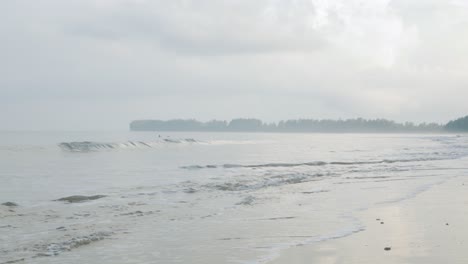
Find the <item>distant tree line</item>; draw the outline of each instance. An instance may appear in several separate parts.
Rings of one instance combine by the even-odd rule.
[[[207,122],[202,122],[192,119],[177,119],[164,121],[160,120],[138,120],[130,122],[130,129],[134,131],[208,131],[231,132],[315,132],[358,133],[362,132],[371,133],[399,132],[403,133],[410,132],[441,132],[445,130],[446,126],[434,123],[425,123],[415,124],[410,122],[400,123],[384,119],[363,119],[363,118],[340,120],[333,120],[325,119],[321,120],[313,119],[302,119],[281,121],[277,123],[265,123],[258,119],[246,118],[233,119],[229,122],[225,121],[214,120]],[[464,121],[468,122],[468,118]]]
[[[461,118],[448,122],[445,127],[446,130],[456,132],[468,132],[468,116],[466,116]]]

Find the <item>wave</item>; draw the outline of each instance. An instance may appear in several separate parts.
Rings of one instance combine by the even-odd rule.
[[[431,161],[453,159],[454,157],[449,158],[435,157],[430,157],[426,158],[400,159],[389,159],[370,161],[344,161],[328,162],[320,161],[300,163],[272,163],[249,165],[234,164],[212,165],[197,165],[183,166],[179,168],[192,170],[197,169],[204,169],[223,168],[227,169],[234,168],[273,168],[277,167],[284,168],[292,167],[309,166],[314,166],[339,165],[347,166],[356,165],[368,165],[381,164],[404,163],[414,162]]]
[[[223,191],[253,191],[262,189],[270,187],[279,187],[287,185],[299,184],[309,182],[315,181],[319,181],[325,178],[330,177],[335,177],[339,174],[329,173],[316,173],[312,174],[304,173],[289,173],[287,174],[278,175],[271,177],[259,177],[254,179],[237,181],[231,181],[219,183],[212,183],[203,185],[202,187],[212,190]]]
[[[117,142],[100,142],[88,141],[68,142],[64,142],[57,144],[62,150],[74,152],[84,152],[105,150],[122,149],[131,149],[152,148],[164,144],[171,144],[194,143],[200,142],[191,138],[185,139],[164,139],[160,141],[152,142],[137,141]]]
[[[106,239],[113,235],[113,233],[108,231],[102,231],[83,236],[74,237],[69,240],[60,242],[41,245],[36,245],[36,251],[40,252],[34,257],[43,257],[56,256],[64,252],[70,251],[77,248],[96,242]]]

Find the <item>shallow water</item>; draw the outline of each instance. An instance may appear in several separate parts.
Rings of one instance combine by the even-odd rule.
[[[464,176],[468,170],[468,137],[451,135],[324,134],[175,133],[120,132],[0,132],[0,204],[9,201],[17,203],[18,207],[0,206],[0,263],[16,260],[27,263],[73,263],[78,257],[82,263],[264,263],[279,255],[284,249],[350,235],[366,228],[352,214],[383,203],[396,203],[411,198],[452,177]],[[107,195],[103,198],[75,203],[54,201],[70,195]]]

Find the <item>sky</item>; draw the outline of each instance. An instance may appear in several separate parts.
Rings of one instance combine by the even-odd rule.
[[[239,117],[259,118],[269,122],[297,118],[384,118],[400,121],[443,123],[468,114],[468,0],[193,0],[0,0],[0,130],[82,130],[127,129],[129,121],[137,119],[195,118],[202,121],[214,119],[227,120]]]

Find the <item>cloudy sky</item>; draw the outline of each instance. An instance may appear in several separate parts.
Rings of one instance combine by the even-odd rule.
[[[196,118],[201,120],[255,117],[268,121],[293,118],[386,118],[401,121],[428,121],[443,122],[468,114],[468,0],[188,0],[0,0],[0,129],[126,129],[132,119]]]

